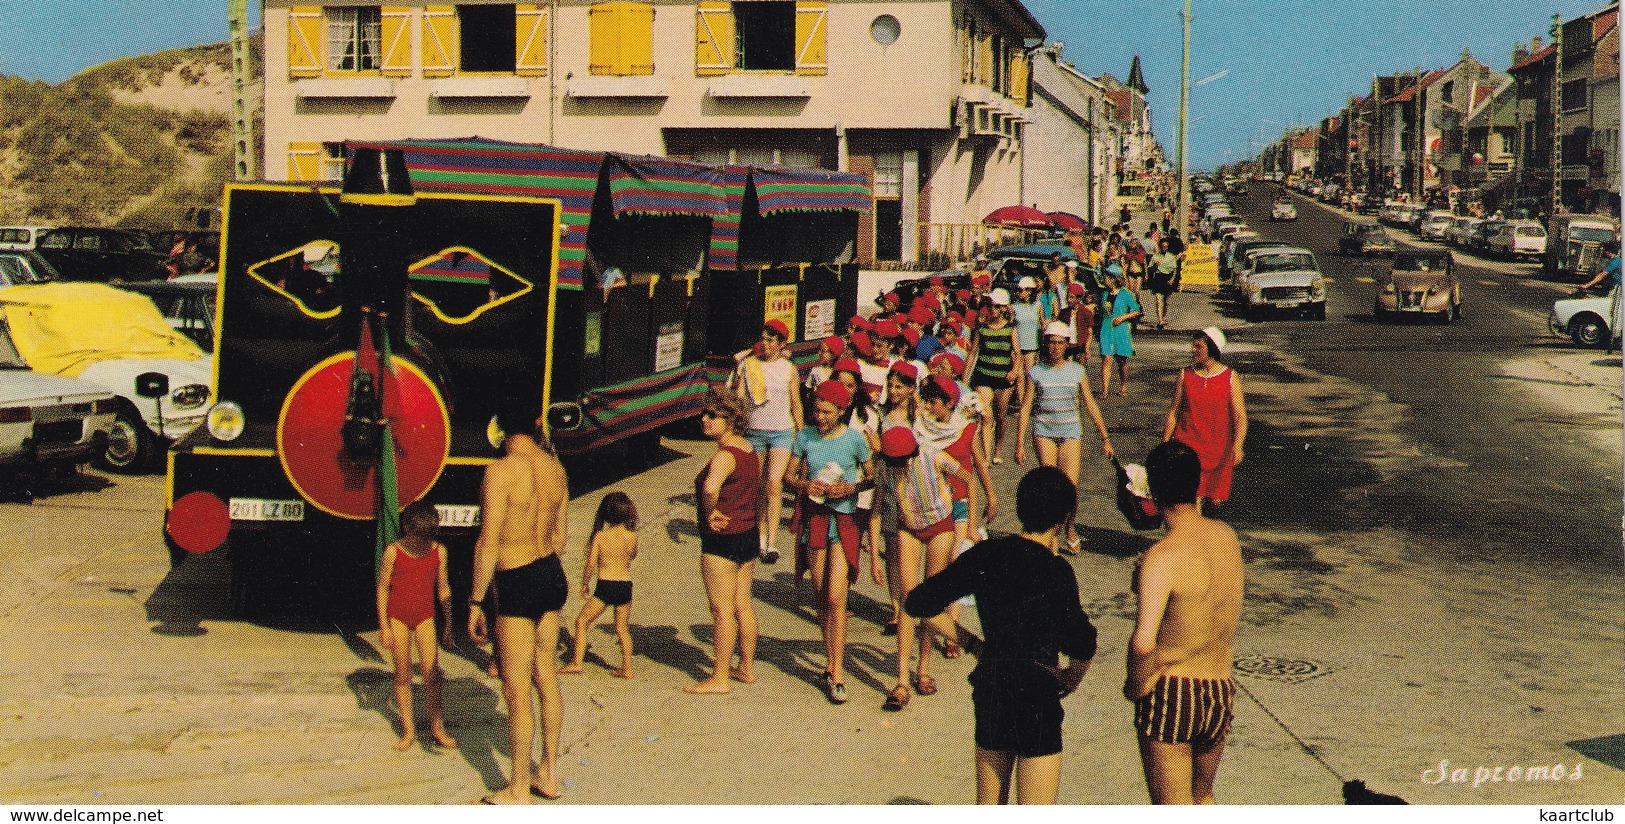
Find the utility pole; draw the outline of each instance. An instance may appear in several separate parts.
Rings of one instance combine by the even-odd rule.
[[[1189,209],[1189,195],[1186,168],[1187,117],[1188,113],[1190,41],[1191,37],[1191,0],[1185,0],[1182,18],[1183,24],[1183,47],[1177,139],[1176,160],[1177,207],[1175,227],[1181,238],[1188,243]]]
[[[1551,185],[1547,210],[1547,216],[1556,215],[1561,205],[1562,175],[1562,126],[1561,119],[1564,106],[1561,101],[1563,58],[1562,27],[1561,17],[1554,14],[1551,30],[1553,53],[1552,77],[1549,108],[1552,123],[1551,148]]]
[[[232,111],[235,179],[239,181],[259,180],[259,160],[253,136],[253,114],[248,103],[248,89],[251,82],[252,61],[249,48],[247,0],[228,0],[228,27],[230,40],[231,72],[233,91],[233,106]]]

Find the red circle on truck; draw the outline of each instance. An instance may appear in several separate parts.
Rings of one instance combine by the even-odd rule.
[[[212,551],[224,543],[230,531],[230,519],[227,504],[214,494],[203,491],[193,491],[176,500],[170,509],[166,524],[166,530],[174,542],[187,552],[197,554]]]
[[[316,508],[335,516],[356,520],[373,520],[378,499],[378,466],[356,464],[345,456],[341,432],[356,356],[352,350],[329,357],[306,372],[287,394],[277,424],[277,453],[287,476],[297,491]],[[421,499],[435,483],[447,462],[450,438],[449,417],[444,401],[434,383],[414,364],[397,356],[382,381],[383,415],[389,420],[394,443],[399,505]]]

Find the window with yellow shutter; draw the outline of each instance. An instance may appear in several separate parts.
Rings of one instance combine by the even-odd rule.
[[[512,4],[467,4],[456,6],[459,50],[458,71],[473,73],[512,73],[516,70],[517,52],[515,47],[517,35],[516,7]]]
[[[383,6],[380,15],[381,73],[386,76],[397,77],[411,76],[413,70],[411,24],[413,8],[401,6]]]
[[[516,73],[523,76],[545,76],[548,64],[548,9],[545,5],[524,3],[515,5],[516,28],[515,39]]]
[[[290,182],[316,182],[321,181],[323,148],[321,143],[313,142],[289,142],[287,149],[287,177]]]
[[[322,56],[323,34],[323,9],[318,6],[297,6],[290,9],[288,15],[288,70],[291,77],[314,77],[322,74],[323,60]]]
[[[456,7],[448,5],[429,5],[422,8],[421,45],[423,74],[427,77],[446,77],[455,73],[458,62],[458,17]]]
[[[702,0],[696,6],[696,74],[700,76],[725,74],[734,67],[735,49],[734,41],[735,25],[732,3],[715,0]]]
[[[589,74],[601,76],[644,76],[653,74],[654,66],[652,54],[653,21],[655,10],[652,5],[636,2],[611,2],[597,4],[589,8]]]
[[[326,70],[333,72],[375,72],[381,68],[381,6],[338,7],[324,7]]]
[[[795,72],[802,75],[825,75],[828,70],[827,47],[827,26],[828,4],[825,0],[800,0],[796,4],[796,49]]]

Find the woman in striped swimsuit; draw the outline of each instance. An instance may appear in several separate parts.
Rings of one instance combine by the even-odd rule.
[[[1086,410],[1100,435],[1104,454],[1109,458],[1115,454],[1100,411],[1092,396],[1084,367],[1066,357],[1072,331],[1068,324],[1056,320],[1045,327],[1043,339],[1043,359],[1030,370],[1029,379],[1035,390],[1023,401],[1019,422],[1016,461],[1019,466],[1024,462],[1027,435],[1031,427],[1036,452],[1041,466],[1058,467],[1076,486],[1081,462],[1082,413]],[[1080,541],[1073,528],[1073,519],[1069,517],[1061,530],[1065,543],[1061,551],[1075,555],[1079,550]]]
[[[971,361],[967,368],[972,375],[970,385],[976,391],[982,409],[991,415],[991,425],[983,427],[981,434],[985,453],[993,464],[1000,464],[999,448],[1004,436],[1004,419],[1007,414],[1011,390],[1015,387],[1022,370],[1016,359],[1017,350],[1008,291],[996,288],[991,294],[991,319],[975,330],[972,343]]]

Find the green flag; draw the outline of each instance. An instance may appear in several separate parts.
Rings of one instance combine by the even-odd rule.
[[[401,531],[398,484],[396,468],[395,442],[390,422],[386,414],[382,419],[378,468],[379,490],[378,515],[376,522],[375,567],[380,565],[384,550],[399,537]],[[384,375],[392,373],[392,354],[387,326],[381,326],[381,358],[377,385],[381,400],[389,384]]]

